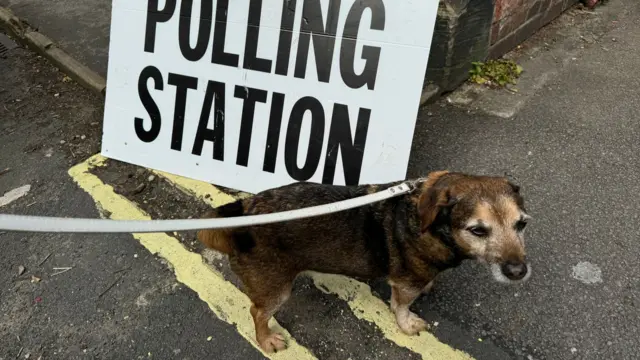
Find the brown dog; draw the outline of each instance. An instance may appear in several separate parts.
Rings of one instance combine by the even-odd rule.
[[[443,171],[431,173],[427,179],[418,181],[416,190],[411,193],[366,206],[328,215],[260,226],[223,230],[204,230],[198,233],[199,240],[209,247],[228,255],[232,269],[242,281],[253,304],[251,311],[255,324],[257,340],[263,350],[270,352],[284,349],[286,345],[281,335],[270,331],[268,321],[289,297],[294,280],[301,272],[310,271],[344,275],[362,279],[387,278],[392,288],[391,308],[402,331],[410,336],[426,329],[426,322],[409,310],[409,306],[424,291],[428,290],[437,274],[460,264],[464,259],[474,259],[488,263],[496,280],[503,282],[524,281],[530,274],[525,258],[523,231],[528,219],[518,187],[504,178],[476,176]],[[351,187],[298,183],[262,192],[252,197],[217,208],[207,217],[231,217],[279,212],[335,202],[376,192],[398,184],[367,185]]]

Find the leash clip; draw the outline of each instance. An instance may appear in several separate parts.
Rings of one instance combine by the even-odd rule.
[[[418,188],[417,184],[424,180],[422,179],[418,179],[416,180],[410,181],[406,181],[400,185],[398,186],[405,187],[405,185],[408,189],[408,193],[412,193],[418,189]]]

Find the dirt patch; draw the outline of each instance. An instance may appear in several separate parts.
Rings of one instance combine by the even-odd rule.
[[[100,148],[101,129],[103,110],[103,99],[83,88],[43,58],[21,47],[18,47],[9,51],[4,58],[0,59],[0,65],[10,70],[4,72],[0,86],[0,131],[6,135],[12,135],[19,128],[29,127],[33,129],[32,136],[15,142],[22,144],[21,148],[12,150],[27,153],[43,152],[47,158],[57,151],[63,152],[71,165],[98,152]],[[44,129],[50,131],[38,131]]]
[[[96,167],[90,171],[104,182],[112,186],[116,193],[123,196],[133,202],[154,219],[184,219],[199,218],[211,208],[208,204],[183,192],[175,187],[169,182],[148,169],[118,161],[109,159],[103,167]],[[188,248],[193,251],[201,252],[204,248],[196,238],[196,232],[166,233],[177,238]]]

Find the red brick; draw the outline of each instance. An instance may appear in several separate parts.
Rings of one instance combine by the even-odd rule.
[[[501,39],[499,38],[500,32],[500,23],[498,22],[494,22],[492,25],[491,30],[490,45],[492,45],[499,41]]]
[[[493,40],[492,43],[495,43],[505,38],[535,17],[540,13],[541,5],[541,0],[535,0],[526,2],[526,6],[522,5],[517,8],[513,7],[509,8],[510,13],[505,13],[499,23],[499,33],[496,38],[492,33]]]
[[[497,22],[502,21],[506,18],[510,17],[516,13],[520,12],[522,8],[529,8],[533,2],[534,4],[539,0],[495,0],[494,7],[494,14],[493,23]]]
[[[503,4],[502,15],[502,19],[511,16],[516,13],[520,11],[526,2],[526,0],[505,0]]]
[[[538,15],[527,22],[497,43],[491,46],[489,50],[489,58],[498,58],[510,51],[527,39],[542,26],[540,21],[543,16]]]
[[[499,8],[498,15],[493,17],[498,20],[492,25],[491,42],[491,47],[489,53],[489,58],[496,58],[503,55],[517,46],[528,38],[539,29],[546,25],[560,15],[567,9],[574,5],[579,0],[531,0],[522,2],[522,0],[496,0],[496,7]]]
[[[543,0],[543,4],[540,11],[545,13],[551,8],[553,4],[564,1],[565,0]]]
[[[550,6],[543,15],[541,21],[541,27],[549,23],[562,14],[565,9],[565,0],[552,0]]]
[[[534,5],[530,7],[528,12],[527,19],[531,19],[538,15],[542,13],[542,7],[544,0],[537,0]]]
[[[499,38],[502,39],[506,37],[525,23],[527,22],[528,9],[519,9],[521,10],[512,13],[501,20],[500,33]]]
[[[511,0],[495,0],[494,6],[494,10],[493,23],[495,24],[499,22],[502,18],[502,15],[503,3]]]

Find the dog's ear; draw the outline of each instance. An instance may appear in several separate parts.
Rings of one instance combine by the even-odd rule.
[[[457,203],[457,199],[451,195],[450,190],[443,189],[429,188],[420,198],[419,210],[421,232],[425,233],[430,230],[441,225],[446,225],[450,217],[453,206]]]
[[[520,208],[525,212],[524,199],[520,192],[521,188],[520,186],[516,184],[509,180],[507,180],[507,183],[513,192],[513,196],[516,202]]]
[[[446,171],[438,171],[430,174],[422,187],[423,191],[419,198],[418,205],[418,211],[420,219],[420,227],[422,233],[426,233],[436,220],[442,220],[442,215],[448,215],[448,213],[457,201],[446,186],[436,186],[436,182],[449,173]]]
[[[508,180],[507,181],[508,183],[511,188],[515,194],[520,194],[520,186]]]

